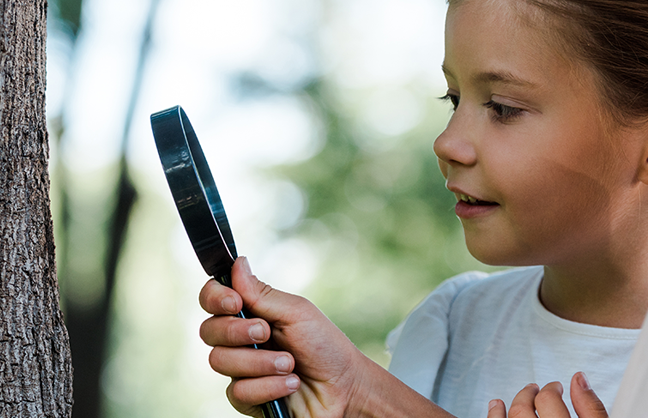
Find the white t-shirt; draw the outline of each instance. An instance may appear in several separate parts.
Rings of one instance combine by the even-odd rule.
[[[646,394],[648,387],[648,314],[647,314],[637,341],[619,388],[610,417],[611,418],[633,418],[645,416],[648,409],[648,397]]]
[[[515,395],[528,383],[536,383],[541,386],[553,381],[559,380],[565,388],[563,397],[571,412],[575,416],[569,397],[570,378],[578,371],[584,371],[595,391],[610,411],[622,376],[640,330],[609,328],[567,321],[547,311],[539,301],[538,292],[543,273],[542,266],[513,269],[490,275],[477,272],[464,273],[444,282],[423,301],[388,337],[387,342],[392,358],[389,370],[405,383],[459,418],[486,418],[488,410],[487,405],[491,399],[500,398],[509,406]]]

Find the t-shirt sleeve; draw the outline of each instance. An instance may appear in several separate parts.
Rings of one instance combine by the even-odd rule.
[[[389,367],[389,371],[410,387],[427,398],[431,399],[434,384],[439,368],[443,361],[448,347],[449,335],[448,319],[452,304],[459,293],[474,283],[488,275],[480,272],[469,272],[454,277],[444,282],[421,302],[398,327],[391,331],[387,338],[387,347],[392,356]]]

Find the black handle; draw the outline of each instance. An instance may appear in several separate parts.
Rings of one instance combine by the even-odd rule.
[[[262,405],[262,410],[265,418],[285,418],[283,417],[289,418],[290,416],[286,405],[283,398],[275,400]]]
[[[290,418],[291,416],[284,399],[282,398],[260,405],[263,412],[264,418]],[[225,274],[219,275],[217,281],[226,286],[231,288],[231,277],[229,273]],[[243,308],[236,316],[245,319],[253,317]],[[251,346],[256,349],[260,349],[256,343]]]

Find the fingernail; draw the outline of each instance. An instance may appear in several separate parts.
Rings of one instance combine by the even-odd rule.
[[[274,362],[277,372],[282,373],[288,373],[291,371],[290,368],[291,363],[289,358],[286,356],[281,356],[277,358],[276,358]]]
[[[488,405],[488,409],[489,411],[493,409],[493,408],[498,405],[496,404],[499,403],[495,400],[491,400]]]
[[[589,381],[585,374],[586,373],[580,372],[578,378],[578,382],[582,389],[587,390],[591,390],[591,386]]]
[[[258,323],[254,325],[252,325],[249,329],[249,336],[253,341],[257,342],[261,342],[265,341],[265,329],[263,325],[259,323]]]
[[[226,313],[235,314],[237,313],[236,308],[236,303],[233,297],[229,296],[227,296],[221,301],[221,305],[223,309]]]
[[[298,389],[300,385],[300,382],[298,378],[294,376],[291,376],[286,379],[286,385],[288,389],[293,390],[293,391]]]
[[[245,271],[248,275],[252,275],[252,273],[250,265],[248,261],[247,257],[243,257],[243,266]]]

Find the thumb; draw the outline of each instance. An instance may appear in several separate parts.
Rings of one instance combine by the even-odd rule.
[[[592,389],[586,375],[582,372],[577,372],[572,378],[570,388],[570,394],[575,411],[579,418],[608,418],[608,415],[604,405]]]
[[[238,257],[235,262],[232,268],[232,286],[236,292],[240,295],[243,300],[243,304],[248,311],[255,317],[264,319],[269,322],[276,322],[284,320],[289,316],[293,308],[298,309],[298,304],[302,298],[298,296],[292,295],[275,289],[259,280],[252,272],[248,261],[246,257]]]

